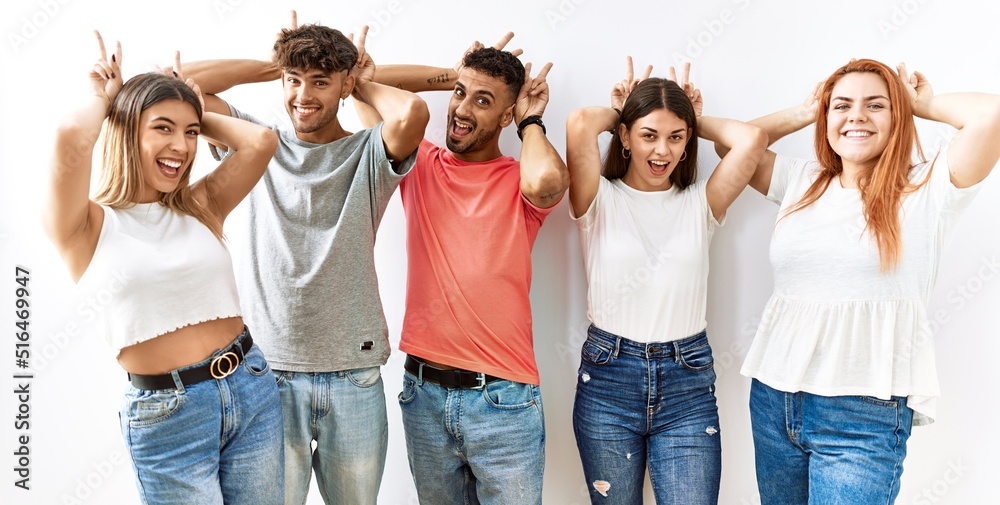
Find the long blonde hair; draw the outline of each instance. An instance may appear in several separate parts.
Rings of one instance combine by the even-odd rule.
[[[144,73],[128,80],[109,107],[104,144],[101,177],[94,198],[95,202],[114,208],[127,208],[133,206],[145,185],[140,163],[139,122],[142,112],[160,102],[174,99],[183,101],[194,107],[200,122],[202,115],[201,105],[196,93],[180,80],[157,73]],[[177,187],[169,193],[160,193],[157,201],[173,211],[194,217],[206,226],[221,241],[223,237],[222,222],[208,209],[194,198],[189,185],[194,156],[182,169]]]
[[[875,60],[859,59],[838,68],[823,84],[816,115],[814,144],[821,172],[799,201],[789,209],[785,216],[809,206],[820,198],[833,179],[843,172],[842,158],[834,151],[827,138],[828,113],[833,87],[845,75],[855,72],[868,72],[880,76],[887,84],[892,120],[888,143],[872,169],[860,176],[859,185],[866,228],[878,246],[881,271],[886,272],[896,267],[902,254],[902,246],[899,213],[902,203],[902,196],[915,190],[924,184],[927,179],[918,184],[909,183],[909,173],[913,166],[913,155],[915,151],[920,161],[926,161],[920,145],[912,112],[911,100],[903,83],[891,68]]]

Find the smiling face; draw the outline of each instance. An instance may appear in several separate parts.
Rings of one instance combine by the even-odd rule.
[[[876,163],[888,144],[892,130],[892,115],[887,84],[880,76],[870,72],[851,72],[840,78],[832,89],[829,108],[827,112],[827,139],[834,152],[841,157],[845,170],[850,171],[871,168]]]
[[[494,159],[500,155],[498,143],[500,131],[513,121],[513,110],[514,98],[502,80],[470,68],[464,68],[459,76],[449,103],[446,146],[459,159],[465,161],[486,161]]]
[[[684,151],[691,133],[685,121],[669,110],[661,108],[635,120],[630,129],[626,129],[624,125],[620,126],[619,133],[623,146],[631,151],[628,169],[622,179],[628,186],[641,191],[662,191],[671,188],[670,176],[684,155]]]
[[[347,97],[353,89],[353,79],[346,70],[329,74],[317,69],[285,69],[282,74],[282,84],[284,93],[286,110],[299,139],[308,142],[321,144],[331,142],[343,135],[343,130],[337,120],[340,100]]]
[[[176,188],[184,173],[189,170],[197,150],[197,141],[200,130],[200,124],[197,113],[190,103],[178,99],[162,100],[142,111],[139,120],[139,158],[144,184],[138,199],[139,203],[156,201],[161,193],[169,193]]]

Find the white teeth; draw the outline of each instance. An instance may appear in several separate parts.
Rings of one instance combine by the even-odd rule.
[[[461,128],[466,128],[471,129],[472,127],[473,126],[469,123],[465,123],[460,121],[455,120],[455,125]]]
[[[847,137],[868,137],[872,135],[872,133],[871,132],[863,131],[849,131],[845,133],[846,138]]]
[[[660,166],[667,166],[669,163],[670,162],[660,161],[651,161],[652,164]]]
[[[162,164],[172,168],[176,169],[180,168],[181,164],[181,162],[177,160],[162,159],[158,159],[157,161]]]
[[[318,110],[318,108],[300,107],[296,107],[296,110],[304,114],[309,114],[314,112]]]

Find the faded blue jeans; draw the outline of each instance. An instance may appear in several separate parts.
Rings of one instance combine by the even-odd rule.
[[[826,397],[803,392],[787,393],[772,388],[755,379],[751,385],[750,406],[758,485],[763,505],[888,505],[894,502],[900,488],[900,479],[912,422],[912,410],[908,408],[904,397],[896,397],[886,400],[863,396],[844,396]]]
[[[344,371],[315,373],[282,371],[274,371],[285,417],[284,433],[286,505],[301,505],[306,502],[311,476],[315,470],[318,489],[326,504],[375,505],[384,469],[387,449],[388,427],[383,384],[378,366]]]
[[[245,504],[278,505],[283,503],[282,450],[282,416],[278,392],[264,356],[254,344],[235,372],[221,380],[210,379],[185,387],[175,378],[179,387],[161,390],[141,390],[129,385],[120,412],[122,432],[133,462],[139,494],[143,504],[198,505]],[[183,370],[210,362],[210,359],[178,370]]]
[[[403,389],[399,395],[409,462],[421,505],[481,504],[486,505],[541,505],[545,434],[542,405],[539,386],[503,380],[488,383],[482,389],[464,388],[447,388],[428,381],[418,381],[417,377],[406,370],[403,381]]]
[[[718,502],[721,474],[721,446],[712,352],[705,332],[680,340],[668,342],[640,343],[609,333],[591,325],[582,350],[573,415],[573,425],[592,504],[642,504],[643,481],[648,468],[657,504],[714,505]]]

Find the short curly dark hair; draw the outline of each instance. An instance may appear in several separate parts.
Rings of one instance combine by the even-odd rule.
[[[463,59],[463,67],[470,68],[495,78],[500,78],[511,92],[511,98],[512,102],[516,100],[525,79],[525,70],[523,64],[511,52],[503,51],[490,47],[486,47],[468,53]]]
[[[349,70],[357,62],[358,52],[354,44],[339,30],[316,24],[307,24],[294,29],[283,29],[273,47],[273,62],[283,69],[318,69],[328,74]]]

